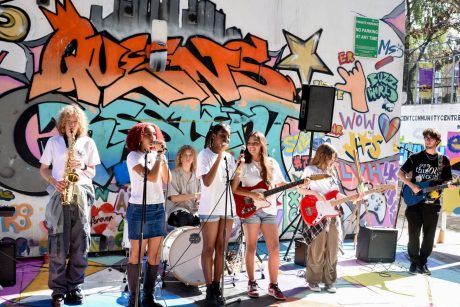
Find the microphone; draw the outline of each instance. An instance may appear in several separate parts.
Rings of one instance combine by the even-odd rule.
[[[239,157],[244,154],[245,150],[246,150],[246,146],[244,145],[242,145],[240,152],[238,157]],[[241,163],[241,160],[239,160],[237,164],[237,168]]]
[[[406,148],[401,146],[397,146],[397,147],[400,151],[401,149],[411,154],[414,154],[414,152]]]

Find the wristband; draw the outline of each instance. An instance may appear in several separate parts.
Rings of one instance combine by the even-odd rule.
[[[54,177],[50,175],[47,180],[49,184],[50,183],[51,185],[51,179]]]

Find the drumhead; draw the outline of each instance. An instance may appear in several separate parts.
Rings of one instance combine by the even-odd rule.
[[[202,236],[198,227],[185,226],[185,227],[176,228],[166,237],[163,243],[162,258],[167,261],[167,269],[180,281],[188,285],[194,285],[196,286],[205,284],[205,283],[201,261],[202,248],[203,244],[202,240]]]

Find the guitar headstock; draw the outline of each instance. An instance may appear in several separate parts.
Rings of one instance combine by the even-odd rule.
[[[380,193],[382,193],[389,190],[395,190],[396,188],[397,187],[393,184],[382,184],[374,187],[373,190],[375,190]]]
[[[313,174],[308,177],[311,180],[320,180],[328,178],[332,177],[331,176],[331,175],[324,173],[320,173],[322,174]]]

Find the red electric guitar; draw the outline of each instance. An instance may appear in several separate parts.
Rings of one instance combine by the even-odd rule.
[[[253,215],[259,209],[268,207],[272,204],[265,200],[259,201],[255,201],[251,198],[246,196],[238,195],[234,193],[234,196],[236,208],[236,214],[241,218],[247,218]],[[273,189],[268,190],[269,187],[261,180],[257,185],[249,187],[239,187],[245,190],[254,192],[258,192],[262,193],[265,198],[269,196],[299,185],[303,183],[305,179],[301,179]],[[318,180],[328,178],[331,176],[327,174],[314,174],[309,177],[310,180]]]
[[[312,195],[308,195],[304,197],[301,201],[300,206],[300,210],[302,217],[306,224],[310,226],[316,225],[320,222],[326,217],[333,217],[339,215],[338,206],[343,203],[357,199],[360,195],[358,193],[339,199],[335,199],[339,191],[333,190],[325,195],[326,201],[319,201],[316,197]],[[372,189],[364,192],[363,194],[367,195],[375,193],[382,193],[388,190],[394,190],[395,186],[391,184],[382,184],[384,185],[379,185]]]

